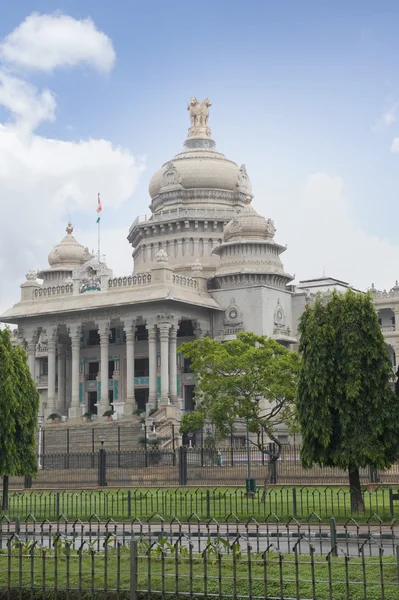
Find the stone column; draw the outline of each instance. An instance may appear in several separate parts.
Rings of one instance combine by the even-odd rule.
[[[58,384],[57,407],[57,411],[62,414],[65,410],[65,395],[66,373],[66,357],[65,348],[63,344],[59,343],[57,348],[58,352],[58,363],[57,367],[58,379]]]
[[[167,405],[169,396],[169,330],[172,324],[168,323],[159,323],[158,326],[160,334],[160,342],[161,364],[161,386],[160,405]]]
[[[33,380],[35,383],[36,365],[36,349],[37,339],[36,335],[34,335],[29,339],[27,341],[28,365]]]
[[[102,322],[98,324],[98,329],[100,337],[101,362],[100,366],[101,398],[97,400],[98,417],[102,417],[105,411],[109,410],[108,385],[109,378],[108,377],[109,347],[109,337],[110,333],[109,322]]]
[[[170,399],[171,403],[177,403],[177,365],[176,363],[177,359],[176,355],[177,343],[177,326],[172,326],[170,330],[169,351],[169,389]]]
[[[80,352],[81,325],[71,326],[69,330],[71,340],[72,358],[72,362],[71,405],[68,412],[70,418],[79,418],[81,414],[79,391],[79,374]]]
[[[47,343],[48,351],[48,388],[47,407],[45,416],[47,416],[55,411],[55,404],[56,396],[55,398],[56,382],[56,330],[48,331],[48,345]]]
[[[135,405],[134,380],[134,354],[135,332],[136,327],[134,319],[131,321],[125,321],[124,326],[126,337],[126,400],[125,415],[132,416]]]
[[[157,357],[156,350],[157,334],[155,325],[147,325],[148,335],[149,366],[149,398],[148,402],[149,408],[155,408],[157,401]]]

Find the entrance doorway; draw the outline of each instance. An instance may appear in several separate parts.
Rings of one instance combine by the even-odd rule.
[[[146,405],[148,401],[149,393],[149,389],[147,388],[138,388],[140,389],[135,389],[135,397],[137,408],[141,410],[146,410]]]
[[[97,414],[97,406],[95,406],[97,403],[97,392],[95,391],[92,391],[88,392],[88,411],[92,414]]]

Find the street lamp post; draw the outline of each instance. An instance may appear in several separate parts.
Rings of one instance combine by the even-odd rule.
[[[251,455],[250,451],[249,432],[249,423],[247,418],[246,424],[246,428],[247,446],[247,472],[248,486],[251,478]]]

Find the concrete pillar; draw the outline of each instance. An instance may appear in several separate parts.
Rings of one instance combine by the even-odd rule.
[[[160,343],[161,365],[161,387],[160,404],[164,405],[168,404],[169,392],[169,330],[172,324],[168,323],[159,323],[158,326],[160,334]]]
[[[55,398],[56,382],[56,341],[55,337],[56,335],[56,331],[49,333],[47,347],[48,349],[48,394],[46,416],[47,416],[55,411],[55,404],[56,396]]]
[[[71,404],[68,413],[70,418],[79,418],[81,415],[79,392],[79,377],[80,355],[80,349],[81,327],[80,325],[71,327],[69,332],[71,340],[72,358],[72,363]]]
[[[109,350],[109,337],[110,333],[109,322],[99,323],[98,328],[100,339],[100,351],[101,361],[100,370],[101,392],[101,398],[97,400],[98,417],[102,417],[105,411],[109,410],[108,383],[109,379],[108,374]]]
[[[172,326],[170,330],[169,337],[170,335],[169,344],[169,391],[170,399],[171,403],[177,403],[177,359],[176,355],[177,343],[177,326]]]
[[[33,381],[35,381],[36,369],[36,349],[37,339],[36,335],[34,335],[29,339],[27,341],[28,365]]]
[[[156,350],[157,334],[155,325],[150,325],[152,326],[147,326],[148,334],[148,341],[149,363],[149,399],[148,403],[150,408],[155,408],[157,401],[157,357]]]
[[[58,352],[58,363],[57,367],[58,381],[57,407],[57,411],[62,415],[65,411],[65,400],[66,368],[66,359],[65,346],[60,343],[57,348]]]
[[[132,415],[135,407],[134,378],[134,355],[135,333],[136,326],[134,321],[126,321],[124,327],[126,338],[126,399],[125,414],[129,416]]]

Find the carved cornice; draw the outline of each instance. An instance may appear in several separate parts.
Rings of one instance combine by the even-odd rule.
[[[240,202],[244,204],[247,202],[248,194],[240,191],[220,190],[212,190],[204,188],[198,189],[179,189],[171,191],[167,191],[159,194],[152,200],[152,210],[156,211],[169,202],[175,202],[179,200],[192,203],[206,199],[227,201],[233,204]]]

